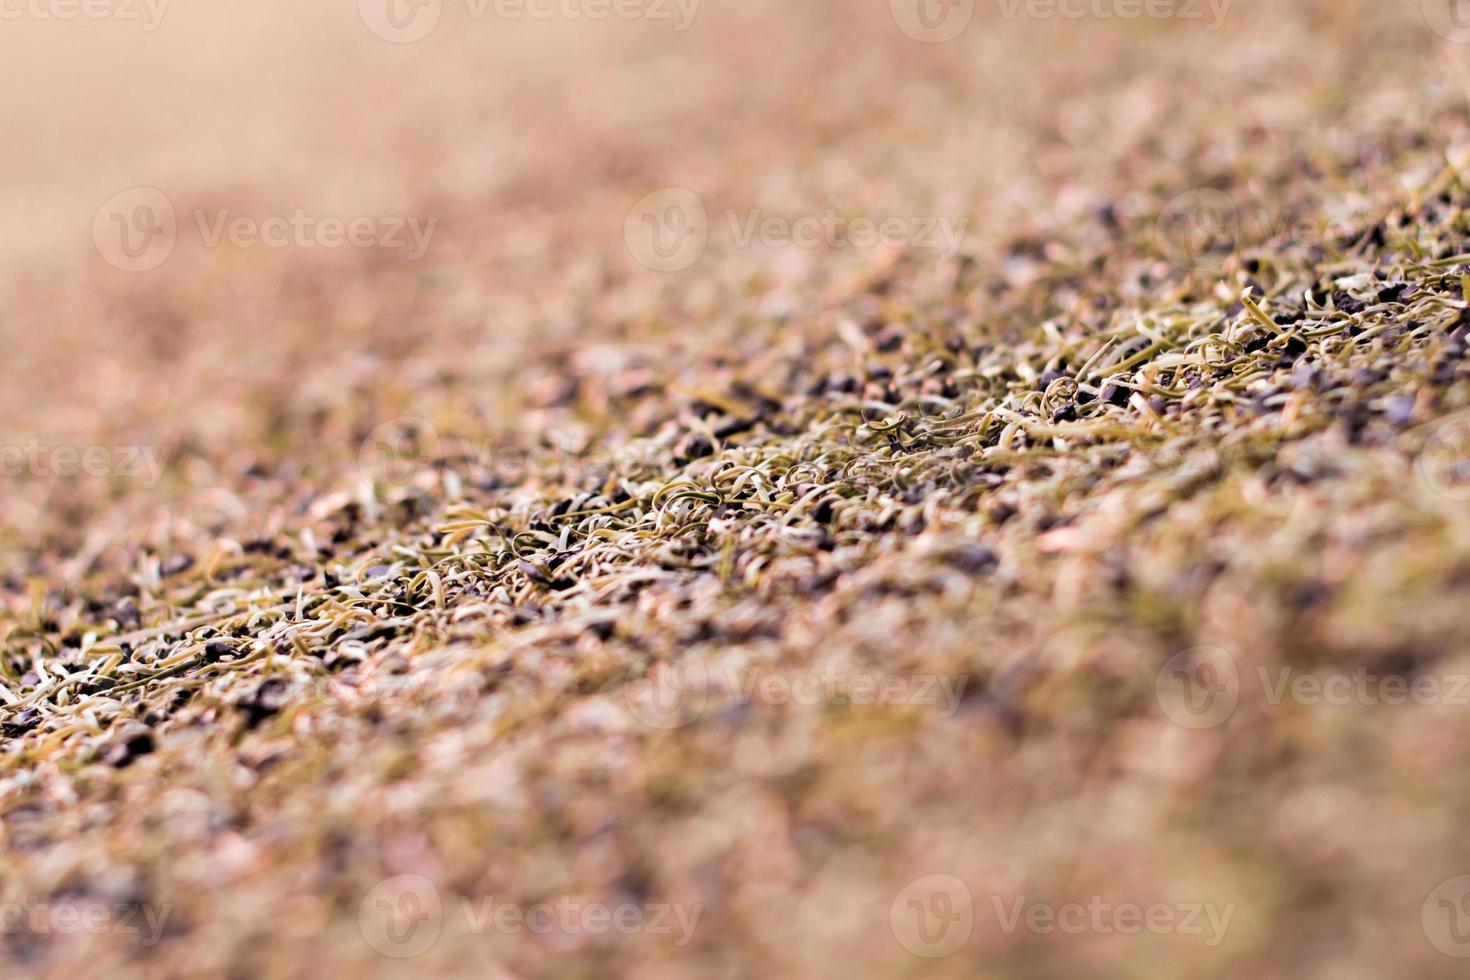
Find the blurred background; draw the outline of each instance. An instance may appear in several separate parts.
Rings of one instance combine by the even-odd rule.
[[[377,423],[405,414],[432,417],[446,398],[485,427],[510,421],[520,386],[547,385],[526,353],[615,338],[632,321],[657,321],[660,344],[714,350],[742,313],[813,315],[889,254],[883,249],[740,246],[731,231],[752,216],[866,215],[940,218],[963,230],[963,255],[981,260],[1007,243],[1110,207],[1145,210],[1228,171],[1269,204],[1274,180],[1330,146],[1353,143],[1389,120],[1407,131],[1431,125],[1426,94],[1455,91],[1465,50],[1428,29],[1419,0],[1372,3],[1251,0],[1181,3],[1173,16],[1119,17],[1110,5],[982,2],[636,3],[626,16],[568,16],[559,8],[449,0],[211,5],[120,0],[74,11],[62,0],[15,0],[0,25],[0,110],[13,137],[0,160],[1,329],[8,361],[0,414],[7,445],[155,446],[171,463],[138,506],[189,499],[223,516],[199,494],[264,456],[331,471]],[[671,186],[698,194],[715,226],[702,260],[671,274],[647,269],[629,247],[624,224],[640,200]],[[16,544],[55,532],[77,547],[80,523],[47,521],[99,481],[18,480],[0,505],[0,525]],[[157,193],[175,214],[172,236],[129,272],[109,241],[146,215]],[[293,217],[370,221],[369,246],[321,244],[311,230],[288,232],[284,247],[261,244],[261,226]],[[424,248],[395,247],[412,221],[430,234]],[[211,235],[225,221],[245,220],[247,235]],[[455,376],[453,396],[428,381],[447,371]],[[1233,155],[1249,152],[1251,172],[1232,172]],[[106,492],[130,496],[127,480]]]

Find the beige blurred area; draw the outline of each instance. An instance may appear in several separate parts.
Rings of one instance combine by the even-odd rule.
[[[1218,112],[1223,127],[1257,123],[1288,134],[1356,98],[1377,99],[1408,72],[1407,56],[1442,58],[1405,5],[1237,0],[1217,33],[1190,22],[1008,18],[1000,2],[980,3],[964,36],[940,45],[905,36],[888,2],[703,0],[682,32],[678,4],[658,3],[669,19],[516,19],[447,0],[435,30],[416,43],[389,43],[373,33],[363,12],[376,2],[159,3],[156,24],[143,0],[114,0],[137,19],[12,17],[0,22],[0,116],[10,137],[0,158],[0,245],[5,263],[0,325],[9,368],[0,417],[15,433],[85,443],[122,437],[246,452],[296,438],[280,424],[300,413],[339,409],[408,364],[486,373],[487,385],[507,366],[506,352],[572,332],[583,341],[634,317],[686,306],[685,339],[707,335],[717,295],[741,296],[750,284],[799,287],[836,278],[852,256],[739,254],[674,277],[652,275],[630,260],[621,235],[632,202],[666,185],[694,188],[711,208],[953,215],[967,218],[972,251],[1046,221],[1062,221],[1107,198],[1144,148],[1188,171],[1198,119],[1170,134],[1171,120]],[[428,253],[409,263],[400,249],[204,248],[196,214],[417,217],[437,222]],[[178,247],[161,268],[132,274],[108,266],[91,240],[98,209],[114,195],[140,186],[162,190],[179,213]],[[1321,40],[1321,23],[1375,41],[1385,70],[1372,87],[1353,88],[1353,63],[1379,53]],[[13,0],[12,14],[67,0]]]

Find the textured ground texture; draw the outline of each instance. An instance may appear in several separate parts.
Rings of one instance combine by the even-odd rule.
[[[914,976],[1206,978],[1463,977],[1470,946],[1470,626],[1470,103],[1470,33],[1454,2],[1338,0],[1156,6],[979,2],[917,9],[899,0],[706,1],[691,20],[528,18],[448,2],[429,36],[405,44],[364,4],[171,6],[151,32],[124,18],[44,19],[33,5],[0,25],[0,105],[12,137],[0,159],[0,337],[6,357],[0,401],[0,976]],[[283,249],[209,231],[221,211],[259,223],[271,215],[435,221],[428,249],[326,246],[298,229]],[[163,252],[120,253],[118,234],[165,228],[156,193],[176,215]],[[854,218],[897,221],[886,244],[862,241]],[[826,226],[795,244],[781,232],[804,217]]]

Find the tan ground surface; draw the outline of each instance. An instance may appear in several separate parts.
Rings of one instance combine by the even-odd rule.
[[[160,19],[46,17],[65,3],[28,0],[0,21],[0,333],[7,364],[0,396],[0,976],[159,975],[1298,977],[1463,976],[1470,945],[1470,792],[1470,646],[1470,368],[1465,361],[1470,50],[1439,0],[1244,0],[1125,20],[1126,6],[960,1],[957,38],[921,43],[906,0],[709,0],[670,19],[515,19],[446,0],[425,39],[389,44],[375,3],[167,5]],[[896,244],[783,245],[782,229],[825,216],[898,220]],[[330,247],[299,229],[278,249],[249,240],[249,228],[295,215],[370,222],[374,247]],[[421,257],[380,238],[408,218],[431,233]],[[943,228],[964,230],[958,253],[932,244]],[[120,227],[146,246],[130,273]],[[210,244],[223,211],[247,226]]]

